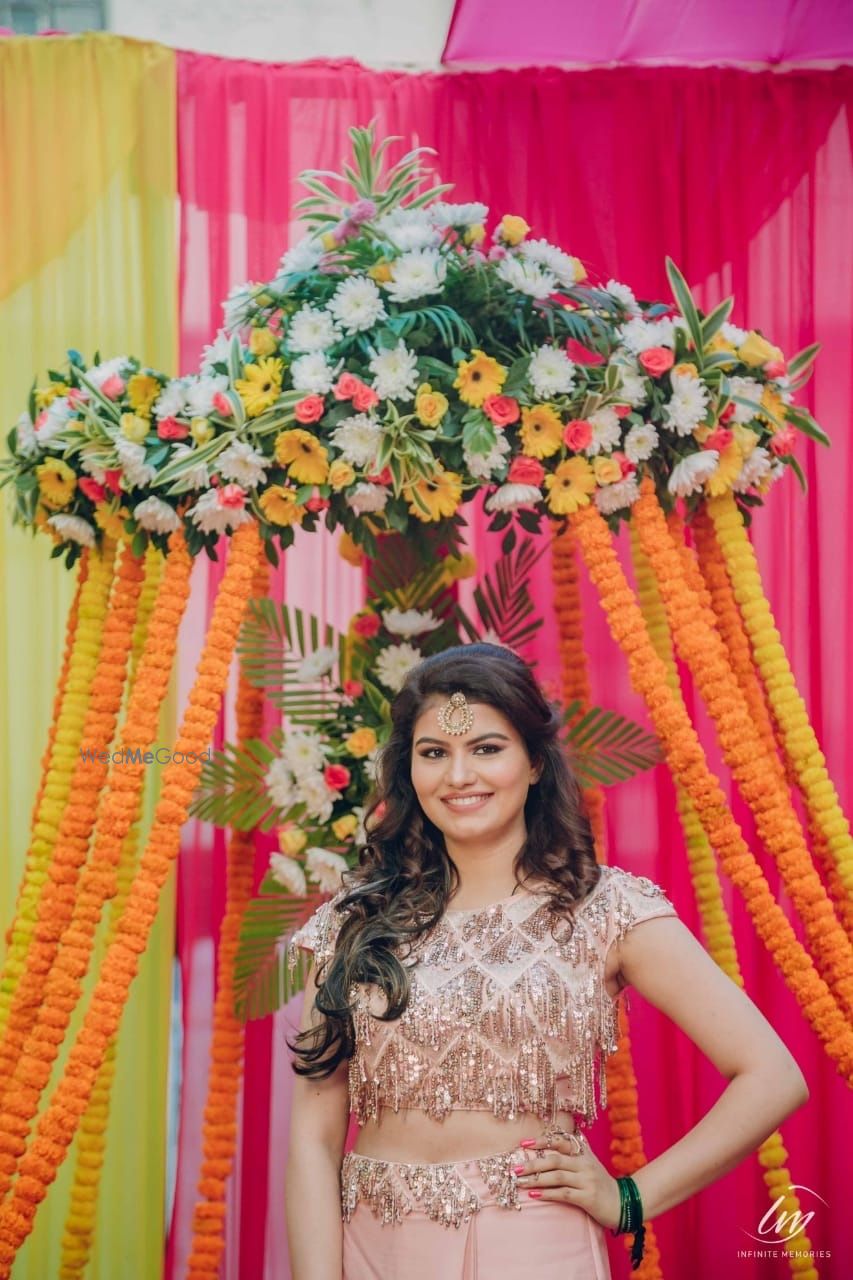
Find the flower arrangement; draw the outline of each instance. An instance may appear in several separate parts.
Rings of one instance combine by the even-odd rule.
[[[351,129],[353,158],[344,175],[303,173],[309,195],[296,206],[309,230],[285,255],[273,281],[238,286],[224,303],[225,325],[205,353],[198,374],[170,379],[125,357],[87,365],[72,351],[67,369],[32,391],[29,408],[10,433],[5,482],[15,483],[18,519],[47,530],[70,559],[120,525],[135,541],[137,555],[150,540],[160,547],[182,521],[188,549],[215,555],[216,540],[255,517],[271,561],[293,540],[294,527],[341,526],[373,555],[379,533],[433,526],[453,545],[464,506],[483,487],[494,530],[515,521],[534,532],[543,516],[561,519],[593,501],[613,528],[629,516],[645,474],[652,477],[664,506],[732,493],[742,510],[755,506],[789,466],[803,481],[795,450],[802,433],[827,444],[827,437],[793,396],[809,376],[817,345],[789,359],[761,333],[731,324],[731,297],[703,316],[674,262],[666,262],[675,305],[639,302],[628,285],[612,280],[593,286],[581,261],[541,238],[533,238],[523,218],[505,214],[487,237],[487,206],[446,202],[447,186],[430,185],[420,147],[386,169],[387,139],[377,144],[372,127]]]

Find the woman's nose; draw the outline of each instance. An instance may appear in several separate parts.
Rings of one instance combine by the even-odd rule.
[[[448,780],[452,785],[460,786],[474,778],[476,773],[473,763],[466,755],[450,756],[448,771]]]

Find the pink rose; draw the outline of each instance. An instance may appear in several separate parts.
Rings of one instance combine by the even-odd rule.
[[[782,377],[787,374],[787,363],[785,358],[769,362],[764,365],[764,371],[770,379],[774,379]]]
[[[323,397],[318,394],[310,394],[296,404],[294,411],[294,415],[297,421],[304,425],[315,423],[322,417],[325,411],[325,403]]]
[[[779,457],[793,453],[796,446],[798,435],[797,431],[791,426],[785,426],[775,433],[770,439],[769,446],[775,456]]]
[[[112,493],[116,495],[121,494],[122,490],[121,486],[122,470],[118,468],[116,469],[110,469],[105,471],[105,484],[107,489]]]
[[[623,479],[633,474],[637,471],[637,465],[629,460],[623,452],[619,451],[613,451],[612,458],[618,462],[620,466]]]
[[[353,698],[357,698],[363,695],[364,689],[363,683],[357,680],[346,680],[343,685],[343,689],[346,696]]]
[[[78,487],[92,502],[97,503],[103,501],[106,496],[106,490],[104,486],[91,477],[81,477],[78,482]]]
[[[520,410],[518,402],[513,398],[509,396],[493,394],[487,397],[483,403],[483,411],[495,426],[503,428],[518,421],[520,416]]]
[[[229,483],[219,488],[218,493],[218,504],[222,507],[235,510],[241,510],[245,507],[246,494],[239,484],[233,483]]]
[[[354,374],[345,371],[338,380],[333,389],[334,397],[340,401],[351,400],[357,391],[363,384]]]
[[[362,638],[373,638],[377,633],[380,627],[380,619],[378,615],[371,612],[360,615],[356,617],[352,624],[354,632]]]
[[[326,766],[324,770],[324,779],[330,790],[342,790],[349,785],[351,775],[349,770],[344,765],[332,763]]]
[[[39,432],[48,420],[48,414],[46,408],[45,410],[40,411],[35,420],[34,425],[34,431]]]
[[[174,441],[179,441],[185,439],[189,433],[189,429],[187,425],[181,422],[173,416],[169,415],[161,419],[158,424],[157,431],[157,435],[161,440]]]
[[[314,495],[309,498],[305,504],[306,509],[310,512],[319,512],[327,509],[330,505],[330,498]]]
[[[585,365],[599,365],[605,363],[605,357],[600,354],[589,349],[575,339],[569,338],[565,344],[566,353],[574,363]]]
[[[393,480],[393,476],[389,466],[385,466],[381,472],[370,474],[365,477],[367,482],[386,486],[391,484]]]
[[[567,447],[576,452],[580,452],[589,446],[593,437],[593,427],[587,420],[578,419],[568,422],[565,426],[563,432],[563,440]]]
[[[506,257],[506,249],[500,245],[493,245],[488,254],[488,260],[492,262],[500,261]]]
[[[518,455],[513,460],[509,469],[507,479],[509,483],[540,486],[543,482],[545,473],[544,468],[538,460],[524,455]]]
[[[703,443],[703,448],[707,450],[716,450],[721,452],[727,448],[731,443],[734,438],[733,432],[725,427],[719,426],[708,435]]]
[[[613,407],[616,415],[619,419],[623,419],[629,415],[631,411],[631,406],[627,405],[614,405]]]
[[[672,368],[674,361],[674,353],[670,349],[663,347],[652,347],[640,353],[639,361],[645,371],[652,377],[659,377]]]
[[[125,392],[125,382],[119,375],[113,374],[105,380],[100,389],[103,395],[112,400],[116,400]]]
[[[89,393],[81,388],[71,388],[67,394],[67,400],[70,407],[76,410],[82,404],[89,400]]]
[[[228,396],[223,391],[218,391],[214,394],[212,402],[213,407],[220,416],[227,418],[233,415],[233,406]]]
[[[367,412],[372,408],[379,403],[379,396],[373,388],[364,383],[360,383],[352,397],[353,406],[357,412]]]
[[[736,410],[736,406],[735,403],[730,401],[726,406],[719,418],[720,423],[726,423],[733,417]]]

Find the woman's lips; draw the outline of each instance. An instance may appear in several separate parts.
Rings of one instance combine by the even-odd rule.
[[[443,797],[443,803],[454,812],[463,812],[476,811],[483,807],[493,793],[483,793],[476,800],[473,793],[471,797]]]

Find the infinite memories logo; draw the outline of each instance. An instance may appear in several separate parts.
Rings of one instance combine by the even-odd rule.
[[[778,1258],[795,1251],[799,1257],[831,1258],[831,1250],[823,1250],[791,1248],[792,1244],[804,1236],[817,1211],[816,1200],[828,1208],[827,1202],[814,1190],[799,1184],[790,1184],[786,1193],[781,1194],[758,1222],[757,1234],[742,1227],[745,1234],[762,1247],[758,1249],[750,1248],[737,1250],[738,1258]],[[791,1210],[784,1209],[786,1196],[790,1192],[806,1193],[798,1197],[804,1207]]]

